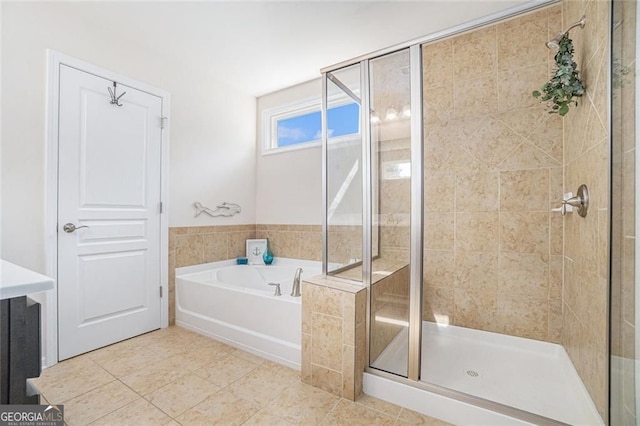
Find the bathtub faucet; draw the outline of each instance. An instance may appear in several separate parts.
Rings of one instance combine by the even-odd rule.
[[[295,271],[293,282],[291,296],[294,297],[299,297],[301,296],[300,287],[300,281],[301,273],[303,272],[302,268],[297,268],[296,273]]]
[[[274,296],[281,296],[282,294],[281,295],[280,283],[271,282],[267,284],[270,286],[275,286],[275,289]]]

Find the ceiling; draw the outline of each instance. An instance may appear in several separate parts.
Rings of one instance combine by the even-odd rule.
[[[245,93],[257,96],[318,77],[321,68],[441,30],[524,3],[540,3],[542,0],[495,0],[351,1],[181,1],[161,2],[137,1],[61,3],[61,7],[80,7],[83,18],[92,25],[108,28],[116,22],[120,38],[134,40],[138,44],[170,59],[206,70],[216,79]]]

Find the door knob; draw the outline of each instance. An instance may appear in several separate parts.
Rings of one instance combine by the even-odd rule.
[[[63,230],[68,233],[72,233],[77,229],[84,228],[88,228],[90,227],[85,225],[77,227],[72,223],[67,223],[63,226]]]

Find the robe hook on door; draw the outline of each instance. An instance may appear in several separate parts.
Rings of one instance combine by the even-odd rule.
[[[118,106],[122,106],[123,105],[119,103],[120,98],[126,94],[126,91],[121,94],[119,95],[121,96],[116,96],[117,83],[114,80],[113,85],[113,91],[110,86],[109,88],[108,86],[108,90],[111,96],[111,99],[110,104],[113,104]]]

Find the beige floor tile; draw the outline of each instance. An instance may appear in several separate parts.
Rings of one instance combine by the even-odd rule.
[[[145,352],[147,351],[145,347],[144,339],[146,335],[145,335],[120,342],[89,352],[83,356],[90,358],[99,364],[105,361],[125,355],[130,354],[137,351],[141,352]]]
[[[396,405],[365,394],[361,394],[363,395],[355,402],[369,408],[371,408],[393,417],[397,417],[400,412],[402,407]]]
[[[173,382],[144,396],[153,404],[172,417],[176,417],[204,400],[217,392],[221,388],[193,374],[189,374],[180,378]]]
[[[182,362],[183,367],[191,371],[194,371],[209,365],[213,365],[233,351],[232,347],[222,344],[217,345],[213,345],[194,347],[171,357],[178,359]]]
[[[141,397],[119,381],[114,381],[65,402],[64,405],[65,422],[71,426],[88,424],[126,405]]]
[[[152,426],[163,425],[171,421],[171,418],[143,398],[139,398],[133,402],[97,420],[91,426],[110,426],[114,425],[123,426]]]
[[[183,327],[175,325],[173,325],[166,328],[155,330],[157,331],[151,332],[156,336],[164,338],[167,336],[182,335],[189,335],[194,336],[199,334],[193,331],[187,329]]]
[[[283,418],[276,415],[270,414],[262,410],[249,419],[247,422],[243,423],[243,426],[288,426],[293,424]]]
[[[201,368],[195,372],[198,376],[215,384],[221,387],[224,387],[234,382],[247,374],[253,370],[259,367],[258,365],[231,354],[211,364]]]
[[[199,425],[241,425],[252,416],[259,411],[259,406],[241,398],[233,393],[226,390],[222,390],[195,406],[176,418],[178,422],[184,425],[194,426]]]
[[[163,328],[159,329],[142,335],[135,338],[142,340],[146,343],[148,343],[153,340],[160,339],[177,334],[193,333],[183,328],[176,326],[169,326],[171,327]]]
[[[195,333],[195,337],[191,343],[192,347],[210,347],[214,346],[220,348],[227,348],[226,352],[230,352],[236,349],[234,347],[227,344],[214,339],[210,337]]]
[[[301,383],[297,371],[178,327],[171,327],[156,331],[62,362],[47,370],[35,382],[43,394],[42,404],[64,402],[66,419],[71,426],[94,422],[98,425],[167,425],[171,426],[204,424],[287,425],[329,424],[334,425],[411,425],[444,426],[449,424],[365,395],[354,403]],[[146,397],[141,399],[133,390]]]
[[[155,341],[163,338],[167,336],[170,332],[169,331],[174,327],[169,327],[169,328],[152,331],[133,338],[124,342],[131,342],[135,346],[140,346],[144,347],[151,343]]]
[[[452,426],[451,424],[413,411],[402,408],[398,420],[397,425],[414,425],[437,426]]]
[[[141,370],[160,361],[163,357],[154,352],[141,348],[132,348],[130,347],[107,354],[102,355],[94,360],[105,370],[118,378],[120,378]]]
[[[280,375],[260,367],[255,369],[229,386],[228,389],[240,397],[255,403],[262,407],[273,400],[296,381],[289,376]]]
[[[264,412],[269,414],[276,415],[284,419],[293,424],[299,424],[303,425],[314,424],[318,424],[335,406],[338,402],[340,398],[317,388],[299,382],[294,384],[283,392],[273,401],[265,407]]]
[[[266,369],[276,374],[288,377],[294,381],[300,381],[300,371],[288,367],[269,360],[266,360],[261,366],[261,368]]]
[[[169,357],[200,348],[207,347],[214,347],[219,348],[222,353],[224,351],[229,352],[234,349],[225,344],[212,339],[184,329],[175,326],[169,328],[173,330],[165,333],[159,338],[153,340],[145,347],[149,350],[157,353],[160,355]]]
[[[190,373],[190,369],[186,368],[178,357],[173,357],[166,359],[162,359],[155,363],[120,378],[120,380],[139,394],[144,395],[152,392]]]
[[[32,381],[49,402],[54,404],[58,404],[75,397],[115,380],[113,376],[108,373],[88,357],[82,356],[63,361],[53,366],[42,371],[41,376]]]
[[[185,345],[192,342],[197,338],[210,339],[179,327],[172,326],[137,336],[130,339],[107,346],[88,353],[87,355],[95,361],[101,364],[114,358],[123,357],[129,357],[133,354],[138,354],[150,352],[155,352],[163,358],[186,350]],[[170,348],[174,351],[166,354],[160,349],[166,346]],[[156,351],[151,350],[157,346],[159,349]]]
[[[235,351],[231,353],[231,354],[236,356],[242,359],[250,362],[257,365],[261,365],[268,361],[266,359],[245,351],[239,349],[235,349]]]
[[[377,425],[393,425],[396,419],[380,412],[366,407],[362,405],[342,399],[337,405],[324,419],[321,424],[324,425],[347,425],[351,426],[358,425],[368,426]]]

